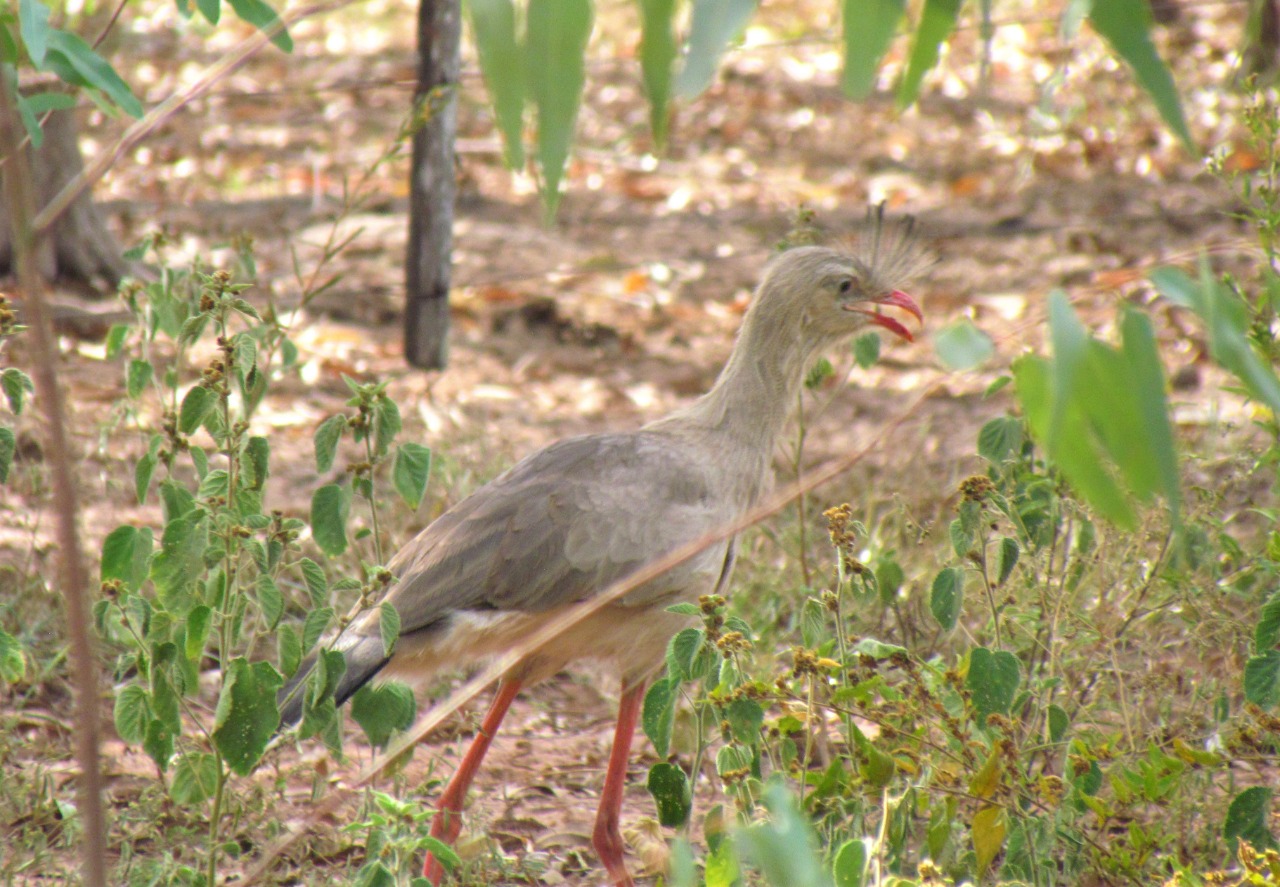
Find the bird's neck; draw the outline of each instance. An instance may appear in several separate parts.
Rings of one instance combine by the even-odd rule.
[[[806,369],[819,349],[807,346],[798,332],[790,332],[789,325],[774,324],[749,312],[729,359],[713,387],[691,405],[654,424],[657,428],[673,424],[692,433],[706,436],[726,448],[725,457],[731,458],[745,450],[767,463],[795,407]]]

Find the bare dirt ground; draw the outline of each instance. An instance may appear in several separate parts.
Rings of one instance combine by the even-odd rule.
[[[361,206],[339,224],[360,233],[332,267],[344,276],[297,324],[304,372],[278,385],[259,417],[277,456],[273,495],[302,515],[315,482],[310,440],[316,426],[348,397],[340,375],[388,378],[410,435],[435,449],[438,467],[420,514],[394,518],[397,543],[467,491],[531,449],[570,433],[637,426],[706,389],[727,354],[750,289],[801,204],[835,235],[854,234],[869,200],[915,216],[936,262],[916,285],[927,319],[916,343],[886,342],[880,364],[820,393],[805,458],[812,465],[865,444],[920,391],[938,382],[935,392],[889,441],[818,497],[824,503],[898,497],[926,526],[952,508],[956,480],[973,472],[975,431],[1009,404],[981,394],[1014,356],[1039,343],[1047,293],[1063,287],[1089,322],[1106,330],[1120,301],[1154,299],[1142,275],[1162,263],[1191,263],[1206,250],[1227,267],[1245,267],[1248,232],[1230,218],[1231,193],[1176,144],[1129,76],[1092,37],[1081,40],[1062,88],[1050,95],[1037,87],[1067,55],[1043,12],[1003,6],[988,78],[980,88],[977,33],[963,32],[918,107],[898,115],[887,92],[863,105],[841,98],[831,9],[807,3],[768,9],[707,94],[678,108],[667,155],[652,158],[635,58],[633,9],[603,3],[576,153],[559,219],[547,227],[529,181],[503,171],[477,71],[470,64],[462,93],[451,365],[441,374],[405,370],[397,327],[403,291],[406,161],[397,158],[372,173]],[[181,237],[181,249],[217,259],[230,236],[252,234],[265,290],[287,305],[299,298],[290,252],[311,269],[350,184],[386,150],[408,108],[412,83],[411,4],[384,2],[297,28],[295,56],[263,55],[121,162],[99,190],[125,243],[159,227]],[[478,783],[472,815],[507,853],[592,858],[588,838],[611,733],[616,688],[583,672],[548,682],[517,703]],[[89,553],[121,521],[156,519],[134,502],[128,477],[140,438],[109,423],[123,369],[105,362],[100,344],[67,338],[62,373],[72,396]],[[1192,6],[1159,33],[1200,145],[1230,150],[1242,170],[1251,162],[1232,123],[1231,58],[1241,41],[1244,5]],[[170,11],[136,26],[119,51],[139,61],[131,79],[153,101],[168,95],[243,30],[228,21],[193,56],[194,35],[174,36]],[[23,575],[50,572],[51,534],[44,488],[27,478],[0,489],[0,557]],[[1232,417],[1191,336],[1165,327],[1167,371],[1185,374],[1179,409],[1188,435],[1209,415]],[[930,334],[964,313],[995,338],[1000,356],[986,371],[948,375],[934,355]],[[52,675],[24,700],[31,737],[66,748],[69,701],[60,679]],[[113,796],[122,813],[151,776],[139,755],[114,742],[107,749]],[[410,773],[450,773],[470,729],[458,728],[420,751]],[[289,777],[283,820],[306,811],[316,757],[280,761]],[[653,752],[638,741],[624,820],[634,824],[654,814],[641,780]],[[121,125],[95,118],[86,129],[87,152],[106,144]],[[544,883],[591,883],[596,877],[572,864],[544,876]],[[888,61],[883,82],[891,85],[908,49],[904,41]],[[50,771],[65,787],[68,767]]]

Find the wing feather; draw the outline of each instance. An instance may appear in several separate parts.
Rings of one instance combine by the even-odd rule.
[[[535,453],[443,514],[398,554],[389,567],[400,579],[387,598],[400,612],[404,634],[426,628],[457,610],[511,610],[537,612],[585,599],[644,565],[730,521],[735,516],[721,491],[714,490],[701,454],[662,434],[642,431],[637,433],[592,435],[567,439]],[[624,605],[647,605],[693,588],[695,594],[710,589],[725,561],[727,545],[723,543],[623,598]]]

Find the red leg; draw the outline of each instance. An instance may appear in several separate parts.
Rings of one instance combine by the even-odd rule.
[[[633,882],[626,869],[624,861],[624,844],[619,830],[621,809],[626,780],[629,752],[644,697],[645,685],[642,681],[630,687],[624,686],[621,699],[613,744],[592,839],[593,845],[616,887],[633,887]]]
[[[452,845],[461,830],[462,820],[461,813],[467,792],[506,713],[521,688],[520,681],[508,680],[500,683],[493,701],[472,742],[440,798],[439,810],[432,823],[431,836]],[[444,875],[444,868],[428,853],[422,874],[435,886]]]

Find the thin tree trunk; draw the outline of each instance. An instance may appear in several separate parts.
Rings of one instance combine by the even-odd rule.
[[[61,278],[79,280],[90,284],[104,296],[114,294],[116,284],[131,270],[122,255],[122,250],[110,232],[90,192],[86,190],[79,195],[36,246],[35,260],[39,271],[46,280]],[[27,149],[34,193],[38,206],[47,205],[66,183],[83,171],[74,109],[52,112],[44,122],[44,142],[38,150],[28,145]],[[14,270],[14,237],[9,223],[0,217],[0,269]],[[10,162],[5,168],[12,170],[17,167]]]
[[[420,0],[418,25],[419,69],[415,100],[426,120],[413,139],[410,197],[410,229],[408,241],[404,350],[408,363],[421,369],[440,369],[446,365],[455,181],[454,176],[454,146],[456,134],[456,92],[460,69],[461,14],[459,0]]]
[[[80,772],[77,782],[78,814],[83,832],[80,839],[81,883],[87,887],[106,887],[106,826],[100,757],[100,678],[91,624],[89,582],[80,547],[74,458],[66,425],[63,393],[57,376],[58,348],[52,330],[37,253],[38,241],[31,227],[36,210],[33,175],[19,146],[20,121],[4,71],[0,71],[0,153],[8,157],[4,194],[12,237],[14,259],[25,322],[29,323],[34,362],[36,401],[44,416],[45,447],[48,454],[58,547],[58,586],[66,611],[70,660],[75,696],[75,749]]]

